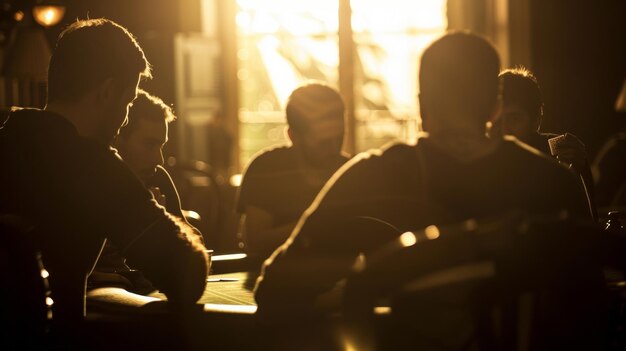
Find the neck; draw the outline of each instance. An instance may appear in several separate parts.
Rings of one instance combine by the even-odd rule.
[[[474,129],[464,129],[460,130],[455,128],[439,130],[434,132],[429,132],[428,140],[437,148],[446,154],[454,158],[463,163],[469,163],[490,154],[496,150],[500,142],[499,138],[489,138],[485,135],[485,131],[481,131]]]
[[[56,102],[57,103],[49,103],[44,109],[44,110],[55,113],[63,117],[72,123],[75,127],[80,135],[86,137],[98,138],[97,127],[96,123],[97,119],[93,115],[93,110],[84,108],[84,103],[80,102],[75,104],[60,103]]]

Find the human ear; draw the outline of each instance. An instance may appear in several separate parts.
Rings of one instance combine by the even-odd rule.
[[[97,92],[97,98],[100,103],[106,106],[110,106],[110,105],[119,93],[119,86],[113,78],[106,78],[99,86]]]

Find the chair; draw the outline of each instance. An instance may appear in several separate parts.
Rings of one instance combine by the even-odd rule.
[[[499,218],[466,222],[441,228],[432,227],[413,233],[406,233],[379,251],[367,257],[366,267],[348,278],[344,298],[344,325],[343,332],[345,349],[368,350],[512,350],[601,349],[605,338],[603,333],[606,329],[605,287],[600,262],[601,244],[599,228],[570,221],[551,218],[531,218],[518,214],[511,214]]]
[[[48,274],[43,267],[40,254],[36,249],[30,237],[33,228],[23,219],[15,215],[0,214],[0,279],[2,283],[0,289],[0,349],[24,349],[39,348],[45,345],[52,316],[51,308],[52,302],[47,280]]]

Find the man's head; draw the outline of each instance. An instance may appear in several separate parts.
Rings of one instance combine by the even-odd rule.
[[[344,113],[345,107],[342,99],[336,90],[326,85],[318,83],[310,83],[298,88],[292,92],[287,102],[286,111],[287,120],[289,128],[288,133],[293,145],[301,152],[307,163],[314,166],[321,166],[336,164],[338,158],[340,157],[344,134]]]
[[[514,69],[507,69],[500,74],[500,79],[502,87],[502,99],[503,103],[501,117],[502,130],[504,134],[514,135],[521,140],[525,140],[532,134],[538,131],[543,113],[543,104],[540,89],[536,79],[530,71],[522,67]]]
[[[154,175],[157,166],[163,164],[163,158],[162,149],[168,140],[168,124],[176,118],[169,106],[164,103],[161,99],[139,89],[137,98],[133,103],[129,112],[128,124],[120,130],[120,133],[116,139],[115,145],[125,162],[134,173],[145,183]]]
[[[419,76],[420,96],[420,108],[424,129],[428,132],[435,128],[441,130],[470,127],[476,131],[484,131],[485,123],[491,119],[497,110],[498,104],[499,85],[498,78],[500,63],[497,52],[491,44],[481,37],[467,32],[453,32],[445,35],[430,45],[424,52],[421,59]]]
[[[76,22],[67,27],[60,35],[50,61],[48,76],[48,105],[62,106],[70,108],[87,104],[90,108],[89,115],[96,127],[94,136],[109,140],[116,135],[120,127],[126,122],[128,105],[135,97],[139,79],[143,77],[151,77],[151,67],[135,38],[123,27],[109,20],[103,19],[91,19]]]

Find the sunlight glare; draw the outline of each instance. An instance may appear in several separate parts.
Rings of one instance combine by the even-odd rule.
[[[231,176],[229,181],[231,186],[236,188],[240,186],[241,184],[242,178],[242,174],[235,174]]]
[[[407,247],[415,245],[417,242],[417,238],[415,234],[411,232],[404,232],[399,238],[400,243],[403,247]]]

